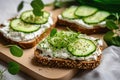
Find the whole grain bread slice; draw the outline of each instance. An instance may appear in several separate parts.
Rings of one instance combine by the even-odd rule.
[[[46,32],[44,32],[39,36],[38,36],[31,40],[27,41],[19,41],[21,42],[14,41],[6,37],[0,32],[0,38],[4,40],[6,42],[4,43],[11,44],[15,44],[19,46],[24,49],[32,48],[33,47],[41,40],[50,33],[50,32],[55,26],[55,21],[53,25],[50,25],[52,26],[44,31]],[[1,26],[2,28],[2,25]]]
[[[62,59],[58,58],[45,57],[41,56],[42,51],[38,49],[36,49],[34,53],[35,57],[35,61],[41,65],[41,64],[45,66],[53,67],[60,68],[71,68],[86,69],[93,69],[97,67],[100,63],[101,57],[103,55],[99,55],[97,58],[97,60],[89,60],[91,61],[83,60],[76,60],[64,59],[60,58]]]
[[[67,20],[59,19],[58,17],[57,24],[57,25],[64,26],[64,27],[68,27],[72,30],[74,30],[80,32],[84,34],[90,34],[88,35],[92,34],[95,34],[104,33],[108,31],[109,30],[105,27],[95,26],[92,28],[87,28],[82,25],[77,24],[73,22],[68,22]]]

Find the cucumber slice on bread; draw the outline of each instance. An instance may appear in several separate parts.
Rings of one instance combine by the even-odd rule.
[[[93,53],[96,49],[96,47],[94,43],[90,40],[88,39],[82,38],[80,39],[79,39],[73,42],[68,45],[68,50],[72,55],[80,57],[84,57],[88,56]]]
[[[71,6],[73,7],[68,8],[64,11],[62,13],[62,17],[65,18],[70,19],[74,19],[79,18],[75,15],[74,14],[75,10],[76,12],[77,7],[75,6]]]
[[[84,17],[92,15],[97,12],[98,9],[93,7],[87,6],[80,6],[80,8],[79,6],[75,12],[75,16],[76,15],[80,17]]]
[[[93,15],[89,16],[85,18],[83,18],[83,21],[88,24],[96,24],[101,22],[105,20],[110,14],[109,12],[103,11],[99,11],[97,12]]]
[[[22,20],[27,23],[38,24],[43,24],[47,22],[50,15],[50,13],[44,11],[42,16],[35,16],[32,11],[33,10],[29,10],[24,12],[20,15],[21,20]]]
[[[20,19],[15,19],[10,22],[10,27],[14,30],[19,32],[23,32],[28,33],[36,31],[40,28],[40,25],[29,24],[24,22]]]

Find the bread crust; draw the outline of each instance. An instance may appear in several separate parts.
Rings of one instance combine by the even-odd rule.
[[[105,27],[95,26],[94,27],[89,29],[90,28],[86,28],[79,25],[75,23],[66,21],[67,20],[63,20],[58,18],[57,23],[57,25],[69,27],[70,29],[80,32],[84,34],[88,34],[88,35],[92,34],[96,34],[103,33],[107,32],[109,30]]]
[[[0,35],[1,39],[4,39],[2,40],[6,41],[7,44],[15,44],[19,46],[24,49],[32,48],[33,47],[37,44],[39,44],[37,43],[41,40],[50,33],[50,32],[55,26],[55,24],[52,24],[54,25],[50,25],[52,26],[44,31],[46,32],[43,33],[39,36],[38,36],[31,40],[27,41],[19,41],[21,42],[14,41],[8,38],[6,38],[0,31]]]
[[[40,55],[42,51],[41,51],[38,49],[36,49],[34,53],[35,57],[35,61],[38,62],[38,63],[43,65],[46,66],[60,68],[71,68],[86,69],[93,69],[97,67],[100,63],[100,60],[102,55],[98,56],[97,59],[98,60],[85,61],[87,60],[74,60],[66,59],[54,58],[44,57],[40,56]]]

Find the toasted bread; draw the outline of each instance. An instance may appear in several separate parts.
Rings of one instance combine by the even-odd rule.
[[[61,31],[57,33],[53,37],[50,37],[50,35],[47,38],[44,38],[44,40],[42,41],[37,45],[37,49],[35,50],[34,54],[36,62],[37,62],[43,65],[45,65],[45,66],[49,66],[49,67],[57,67],[57,68],[79,68],[79,69],[93,69],[96,67],[100,64],[100,60],[102,55],[101,53],[101,51],[103,47],[102,47],[102,44],[99,41],[101,41],[101,40],[97,40],[97,38],[90,37],[83,34],[72,32],[71,31]],[[78,43],[76,41],[78,41],[79,39],[82,39],[83,40],[84,39],[88,40],[88,41],[92,41],[94,43],[90,44],[86,42],[78,42]],[[90,49],[91,50],[91,49],[94,49],[93,52],[90,52],[90,54],[85,52],[87,49]],[[92,44],[94,44],[95,47],[92,47],[91,49],[90,48],[88,48],[88,46],[91,46]],[[69,36],[69,37],[65,37],[65,35]],[[82,50],[86,50],[81,53]],[[74,38],[72,38],[73,35],[74,35]],[[60,37],[59,40],[58,37]],[[69,37],[72,37],[69,39]],[[65,40],[65,43],[64,43],[64,40]],[[72,46],[70,45],[73,44]],[[61,38],[60,36],[62,36]],[[57,41],[55,39],[57,39]],[[53,40],[53,41],[51,41],[51,40]],[[53,42],[53,44],[51,42]],[[73,43],[75,43],[74,45]],[[64,44],[66,44],[66,46]],[[74,47],[73,49],[72,47]],[[86,56],[84,54],[86,54]],[[62,46],[59,46],[62,45]],[[77,36],[75,37],[75,36]],[[50,40],[50,39],[52,39]],[[70,40],[71,39],[71,41]],[[83,46],[83,45],[85,45]],[[80,46],[82,46],[80,47]],[[60,48],[60,47],[62,47]],[[71,50],[73,50],[71,51]],[[79,50],[81,50],[79,51]],[[78,51],[76,52],[76,51]],[[70,35],[69,35],[70,34]],[[63,35],[63,36],[62,35]],[[56,36],[57,36],[57,37]],[[81,37],[80,37],[81,36]],[[62,39],[61,39],[62,38]],[[63,40],[63,41],[62,40]],[[97,40],[97,41],[96,40]],[[50,41],[51,41],[51,42]],[[54,41],[55,41],[55,42]],[[69,42],[68,42],[69,41]],[[76,44],[77,43],[77,44]],[[87,44],[87,45],[86,44]],[[74,46],[75,46],[75,47]],[[86,47],[87,47],[87,48]],[[80,53],[79,53],[80,52]],[[79,55],[80,54],[80,55]],[[83,56],[82,56],[83,55]]]
[[[19,46],[24,49],[32,48],[33,47],[41,40],[50,33],[51,29],[53,29],[55,26],[55,22],[51,27],[45,30],[45,32],[44,32],[39,36],[38,36],[32,40],[26,41],[19,41],[21,42],[14,41],[6,37],[0,32],[0,37],[4,40],[9,44],[15,44]]]
[[[40,64],[51,67],[62,68],[71,68],[86,69],[93,69],[97,67],[100,63],[101,57],[103,55],[99,55],[97,58],[97,60],[85,61],[87,60],[77,60],[63,59],[57,58],[43,57],[41,55],[41,51],[37,49],[36,51],[35,49],[35,54],[34,52],[36,62],[38,62]]]
[[[58,25],[66,27],[66,26],[73,30],[80,32],[84,34],[90,34],[88,35],[93,34],[95,34],[104,33],[108,31],[109,30],[105,27],[102,27],[98,25],[99,26],[95,26],[92,28],[87,28],[82,25],[80,25],[76,23],[72,22],[68,22],[67,20],[59,19],[58,17],[57,25]]]

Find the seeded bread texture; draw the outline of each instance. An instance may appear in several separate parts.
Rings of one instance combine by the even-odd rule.
[[[44,57],[43,58],[40,54],[43,52],[41,51],[37,49],[36,49],[34,53],[35,57],[35,61],[41,65],[52,67],[59,68],[70,68],[85,69],[94,69],[95,68],[100,64],[100,60],[102,55],[98,56],[97,59],[98,60],[89,60],[91,61],[83,60],[76,60],[64,59],[56,58]]]

